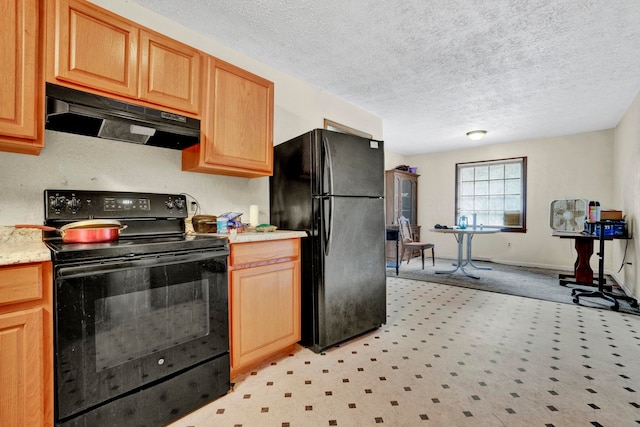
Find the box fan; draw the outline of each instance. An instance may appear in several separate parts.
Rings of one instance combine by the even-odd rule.
[[[587,217],[588,202],[583,199],[559,199],[551,202],[550,207],[550,226],[554,231],[583,232],[584,230],[584,224]]]

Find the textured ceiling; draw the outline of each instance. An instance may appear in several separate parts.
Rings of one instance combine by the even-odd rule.
[[[325,90],[382,118],[385,148],[406,155],[572,134],[615,127],[640,89],[640,0],[318,0],[132,0],[137,3],[258,60]],[[489,132],[482,142],[471,142],[464,134],[472,129],[485,129]]]

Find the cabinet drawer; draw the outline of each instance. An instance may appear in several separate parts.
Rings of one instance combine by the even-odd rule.
[[[31,264],[29,265],[23,265],[0,268],[0,305],[25,301],[42,299],[42,264]]]
[[[241,265],[257,265],[277,262],[281,262],[298,259],[299,255],[299,243],[300,239],[289,239],[242,243],[237,243],[231,244],[230,253],[230,267],[237,267]]]

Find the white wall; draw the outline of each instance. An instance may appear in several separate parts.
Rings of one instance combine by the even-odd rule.
[[[614,177],[614,197],[616,206],[625,214],[629,229],[634,237],[640,230],[639,226],[640,214],[640,158],[640,95],[638,95],[615,130],[614,156],[612,173]],[[616,279],[635,295],[640,298],[640,260],[638,256],[640,252],[640,239],[634,238],[629,241],[615,241],[612,252]],[[618,273],[616,272],[623,266],[622,270]]]
[[[260,222],[269,222],[268,178],[245,179],[181,171],[181,154],[177,151],[47,131],[45,137],[45,146],[39,157],[0,152],[0,225],[43,222],[43,190],[48,188],[161,192],[186,192],[197,198],[202,208],[202,213],[217,214],[230,210],[248,213],[249,205],[258,204],[260,208]],[[322,127],[326,118],[371,134],[377,139],[383,139],[381,119],[330,94],[239,53],[126,0],[95,0],[93,2],[118,14],[273,81],[275,85],[274,114],[274,144],[279,143],[312,129]]]
[[[473,241],[473,253],[478,258],[511,264],[572,269],[575,258],[573,240],[552,237],[549,222],[549,205],[552,200],[568,197],[577,197],[589,200],[599,200],[603,208],[620,208],[615,203],[613,192],[613,152],[614,134],[611,130],[546,139],[493,145],[475,149],[446,152],[409,157],[410,166],[417,166],[420,175],[418,196],[419,222],[422,226],[421,240],[435,242],[437,256],[454,257],[457,253],[453,236],[427,232],[435,223],[452,225],[455,219],[455,163],[527,156],[527,233],[506,233],[478,236]],[[597,268],[597,256],[592,258],[592,266]],[[610,257],[605,259],[608,266],[612,266]]]
[[[408,164],[409,159],[405,156],[386,150],[385,153],[385,170],[395,169],[394,168],[399,165]]]

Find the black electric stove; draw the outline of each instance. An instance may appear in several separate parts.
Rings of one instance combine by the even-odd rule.
[[[228,245],[227,238],[185,235],[187,203],[185,195],[145,193],[62,190],[45,190],[45,224],[58,229],[68,223],[89,219],[116,219],[124,226],[117,241],[99,243],[64,243],[58,231],[44,231],[44,240],[52,252],[54,305],[55,424],[59,427],[132,425],[153,427],[166,424],[227,393],[230,388],[230,367],[228,313]]]

